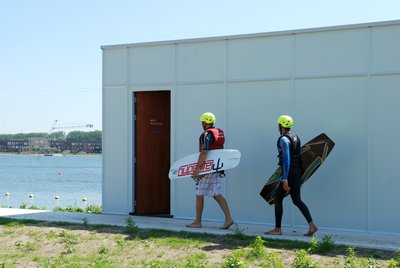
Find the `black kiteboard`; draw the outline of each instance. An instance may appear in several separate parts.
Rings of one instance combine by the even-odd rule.
[[[319,167],[325,160],[330,153],[333,148],[335,144],[325,133],[322,133],[305,144],[301,148],[300,155],[301,165],[303,172],[301,180],[301,184],[305,183]],[[282,168],[280,165],[268,180],[262,189],[260,195],[271,205],[275,203],[275,198],[276,192],[279,186],[279,179],[282,175]],[[290,193],[287,191],[286,195]]]

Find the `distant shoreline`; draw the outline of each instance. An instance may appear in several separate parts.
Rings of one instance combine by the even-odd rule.
[[[0,152],[0,156],[49,156],[49,157],[53,155],[47,155],[40,153],[22,153],[4,152]],[[95,154],[97,153],[90,153],[82,154],[76,153],[78,154],[70,153],[54,153],[55,158],[56,157],[63,156],[102,156],[102,154],[101,153]]]

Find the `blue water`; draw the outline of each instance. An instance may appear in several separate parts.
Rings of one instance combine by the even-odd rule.
[[[29,207],[34,205],[40,208],[45,207],[50,210],[56,206],[65,207],[69,205],[84,208],[89,204],[101,205],[102,160],[102,156],[31,156],[9,155],[0,155],[0,206],[18,208],[24,203]],[[82,201],[83,197],[87,199],[87,202]],[[54,198],[59,195],[58,201]],[[5,195],[9,192],[9,196]]]

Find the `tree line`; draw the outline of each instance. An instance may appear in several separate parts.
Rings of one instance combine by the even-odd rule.
[[[57,141],[80,142],[102,142],[102,131],[97,130],[95,131],[91,131],[87,132],[81,131],[72,131],[67,134],[66,132],[62,131],[54,132],[50,134],[42,132],[36,133],[28,133],[6,134],[0,134],[0,142],[5,141],[27,141],[31,138],[43,138],[47,137],[50,141]]]

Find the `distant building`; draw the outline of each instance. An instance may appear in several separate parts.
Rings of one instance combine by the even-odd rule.
[[[102,151],[102,143],[100,142],[80,142],[60,141],[50,141],[50,146],[54,151],[65,152],[80,153],[78,152],[93,153],[101,153]]]
[[[30,140],[28,141],[29,145],[29,150],[33,152],[37,152],[48,151],[50,148],[50,142],[47,137],[33,137],[28,139]]]
[[[91,143],[87,143],[87,151],[85,152],[92,153],[101,153],[102,151],[102,143],[100,142],[89,142]]]
[[[29,150],[29,146],[27,141],[2,141],[4,142],[0,142],[0,151],[3,152],[18,152],[25,151]]]
[[[53,151],[62,152],[70,149],[69,143],[65,141],[50,141],[50,147]]]
[[[85,151],[85,147],[88,147],[84,145],[86,144],[82,142],[71,142],[70,145],[70,151],[74,153],[82,152]]]
[[[102,153],[102,142],[82,142],[60,141],[52,141],[45,137],[34,137],[24,141],[0,141],[0,152],[20,152],[27,151],[39,153],[61,152],[70,153]]]

